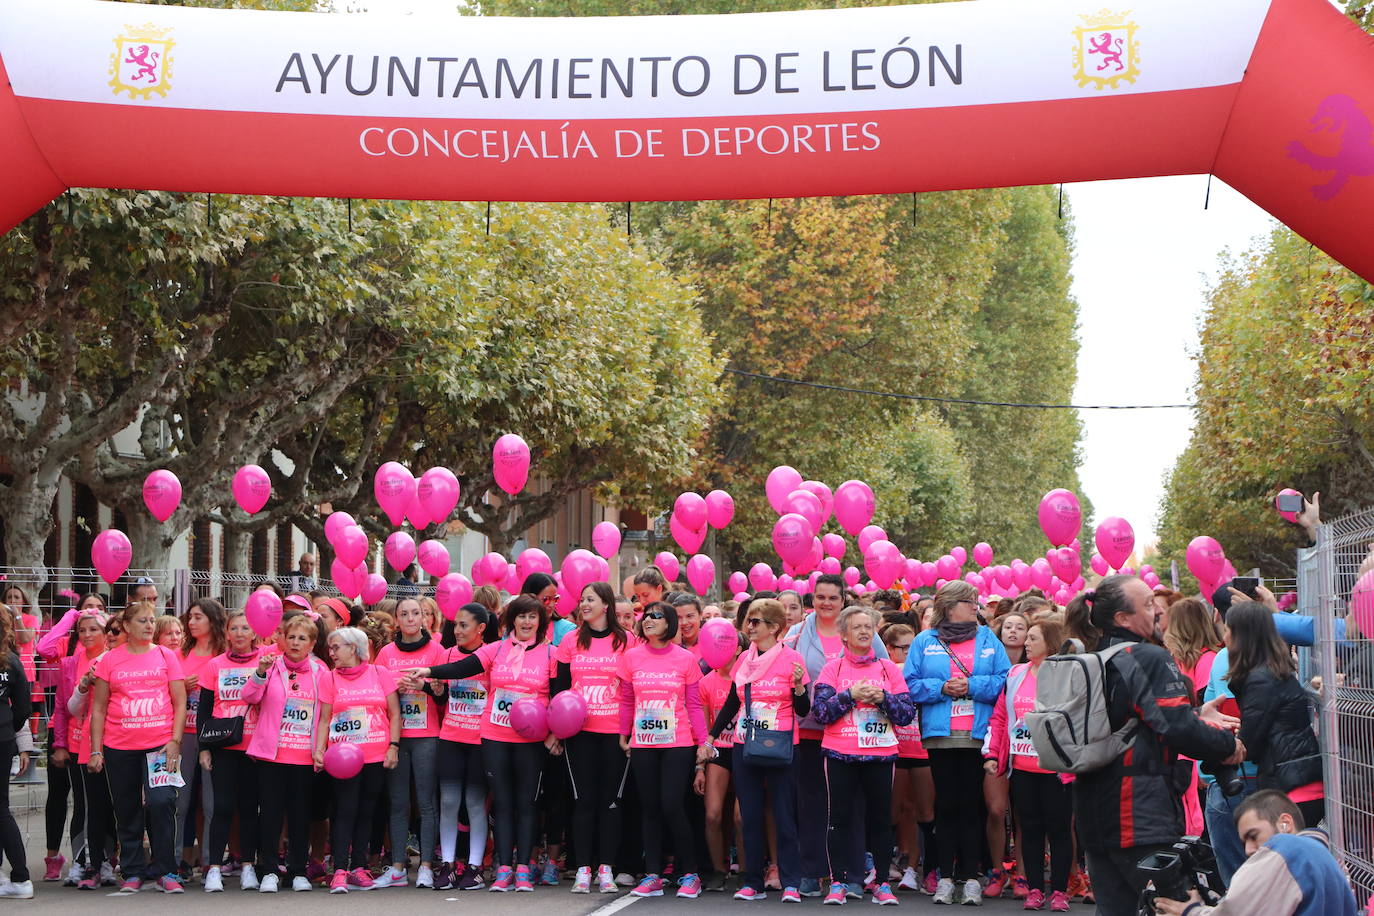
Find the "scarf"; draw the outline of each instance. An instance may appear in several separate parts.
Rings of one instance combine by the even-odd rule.
[[[310,666],[310,655],[308,654],[302,658],[300,662],[292,662],[285,655],[279,656],[283,665],[287,670],[299,673],[308,670]]]
[[[226,652],[227,658],[232,662],[241,664],[253,661],[259,657],[260,651],[254,649],[251,653],[241,655],[231,652]]]
[[[869,654],[862,656],[856,655],[846,648],[844,656],[848,663],[857,667],[862,667],[875,664],[877,660],[877,656],[870,650]]]
[[[410,642],[404,641],[402,634],[398,629],[392,641],[400,651],[408,653],[415,652],[421,650],[431,641],[432,637],[428,630],[422,628],[419,635],[415,640]]]
[[[537,635],[529,640],[524,642],[519,641],[513,634],[506,638],[508,645],[503,654],[503,661],[507,661],[511,666],[511,675],[513,679],[518,679],[523,668],[525,658],[527,651],[536,645]],[[511,659],[512,647],[520,647],[517,655]]]
[[[743,687],[755,681],[766,674],[771,668],[774,662],[780,655],[784,645],[779,640],[769,649],[760,653],[755,645],[751,644],[749,648],[741,655],[734,679],[736,685]]]
[[[366,663],[360,663],[351,667],[338,667],[334,669],[335,674],[339,674],[348,679],[356,679],[361,677],[370,666]]]
[[[979,625],[976,620],[959,623],[954,623],[943,619],[937,626],[937,634],[944,642],[952,644],[963,642],[974,637]]]

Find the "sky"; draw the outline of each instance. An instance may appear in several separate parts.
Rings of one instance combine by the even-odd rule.
[[[1218,274],[1224,249],[1240,255],[1267,236],[1276,223],[1269,215],[1217,179],[1213,179],[1208,209],[1202,209],[1207,188],[1206,175],[1082,183],[1065,187],[1075,223],[1072,293],[1078,302],[1080,350],[1074,404],[1173,404],[1190,402],[1196,377],[1195,354],[1209,286]],[[1191,410],[1079,410],[1083,426],[1081,482],[1098,518],[1120,516],[1132,523],[1138,548],[1153,542],[1165,475],[1189,440],[1193,417]]]

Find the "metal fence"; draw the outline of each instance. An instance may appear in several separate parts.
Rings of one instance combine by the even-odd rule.
[[[1350,614],[1351,594],[1374,540],[1374,509],[1346,516],[1318,527],[1316,548],[1301,553],[1298,572],[1299,612],[1313,617],[1315,638],[1313,649],[1301,653],[1302,673],[1320,692],[1318,727],[1323,755],[1327,821],[1333,847],[1348,872],[1362,906],[1374,892],[1374,638],[1374,633],[1360,633]]]

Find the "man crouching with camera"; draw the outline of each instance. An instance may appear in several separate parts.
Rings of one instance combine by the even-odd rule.
[[[1194,890],[1185,901],[1156,897],[1155,912],[1172,916],[1322,916],[1356,916],[1357,906],[1350,884],[1328,848],[1325,835],[1319,831],[1305,831],[1301,811],[1282,791],[1264,789],[1247,798],[1236,811],[1236,828],[1245,847],[1247,859],[1235,874],[1225,897],[1215,906],[1205,906]]]
[[[1148,855],[1168,849],[1185,833],[1182,795],[1189,783],[1189,762],[1179,760],[1180,754],[1205,762],[1239,764],[1244,758],[1244,746],[1230,731],[1202,721],[1194,707],[1192,686],[1159,641],[1150,586],[1135,576],[1114,575],[1074,599],[1066,611],[1070,627],[1100,634],[1097,645],[1085,648],[1098,651],[1120,642],[1135,643],[1112,657],[1106,667],[1104,686],[1111,729],[1120,730],[1134,719],[1137,723],[1122,755],[1103,768],[1079,774],[1074,784],[1074,805],[1080,842],[1086,853],[1089,874],[1096,897],[1098,915],[1133,916],[1148,878],[1137,866]]]

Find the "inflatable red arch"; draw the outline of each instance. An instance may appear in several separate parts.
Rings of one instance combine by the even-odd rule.
[[[1212,172],[1365,278],[1374,281],[1374,52],[1371,38],[1324,0],[1044,0],[1032,3],[995,0],[857,9],[680,17],[537,19],[389,17],[199,9],[73,0],[7,0],[0,9],[0,168],[0,229],[9,229],[69,187],[107,187],[249,194],[414,199],[593,201],[785,197],[928,191]]]

